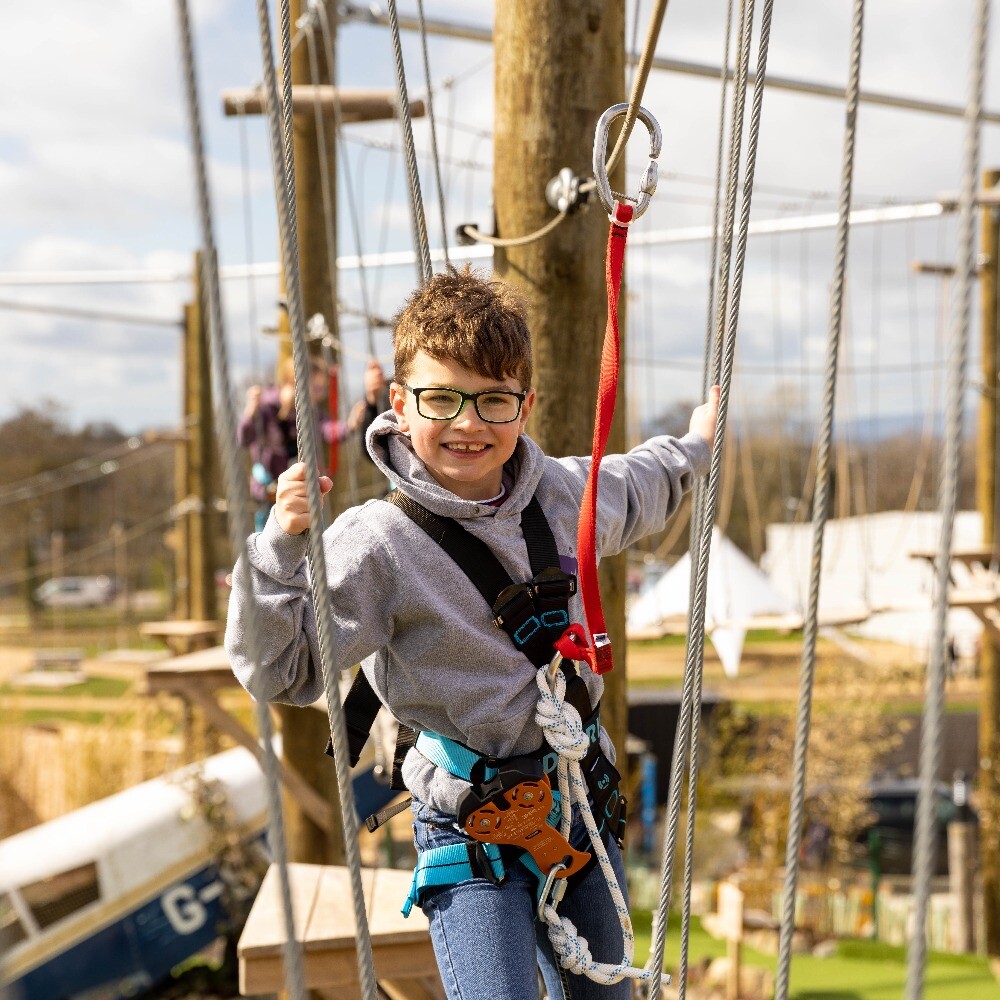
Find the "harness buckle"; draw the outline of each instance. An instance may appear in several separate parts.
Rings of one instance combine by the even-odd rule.
[[[636,116],[647,128],[650,144],[649,161],[639,184],[639,195],[635,198],[612,191],[606,168],[607,144],[610,125],[620,117],[625,117],[628,110],[628,103],[620,103],[612,106],[600,117],[596,128],[593,155],[593,168],[597,192],[612,222],[619,225],[626,225],[615,218],[615,195],[621,200],[633,202],[636,206],[631,222],[645,214],[657,185],[658,171],[656,160],[662,149],[662,134],[659,124],[650,112],[641,106],[636,110]]]
[[[522,583],[506,587],[499,595],[494,605],[494,615],[493,622],[499,628],[504,628],[508,621],[513,620],[523,625],[522,619],[526,620],[533,616],[534,612],[533,595],[531,585]]]

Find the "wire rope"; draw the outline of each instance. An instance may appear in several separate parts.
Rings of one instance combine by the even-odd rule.
[[[249,148],[244,107],[240,105],[238,116],[241,176],[241,192],[243,204],[243,221],[245,257],[248,264],[254,264],[253,239],[253,214],[249,180]],[[250,339],[251,370],[255,379],[263,382],[260,358],[260,329],[257,311],[257,301],[255,277],[252,266],[247,268],[246,279],[247,304]]]
[[[676,844],[683,771],[681,760],[692,727],[686,724],[700,713],[700,673],[696,668],[698,648],[704,645],[708,563],[719,488],[722,453],[725,443],[726,420],[731,386],[750,213],[766,76],[767,58],[774,0],[764,0],[757,57],[757,78],[750,118],[738,243],[729,298],[729,317],[721,352],[720,396],[717,428],[712,455],[697,562],[697,571],[688,634],[684,688],[670,780],[669,810],[661,866],[661,892],[654,924],[654,941],[650,957],[656,973],[661,972],[672,884],[672,862]],[[749,58],[750,34],[752,28],[754,0],[748,0],[743,32],[746,42],[740,62],[739,75],[733,96],[733,130],[741,132]],[[660,1000],[660,979],[655,974],[651,981],[650,1000]],[[730,187],[735,189],[735,158],[730,171]],[[727,201],[735,199],[735,190],[727,193]],[[696,777],[697,753],[691,765]]]
[[[326,262],[332,302],[338,302],[337,287],[335,216],[335,171],[329,162],[325,117],[316,101],[313,108],[319,166]],[[331,421],[341,421],[345,415],[344,403],[350,397],[346,365],[339,364],[342,351],[339,317],[335,307],[333,316],[323,319],[326,329],[318,330],[320,350],[328,371],[335,373],[338,380],[337,404],[338,412],[329,414]],[[311,83],[316,87],[321,83],[315,35],[316,19],[326,25],[325,5],[321,2],[314,4],[301,20],[306,40]],[[359,265],[358,275],[362,298],[363,317],[367,329],[369,348],[373,350],[373,333],[365,270],[360,240],[355,247]],[[349,496],[351,505],[357,505],[359,495],[357,473],[351,454],[347,462]],[[323,31],[324,53],[328,72],[332,75],[335,66],[332,39],[328,31]],[[339,128],[341,115],[339,91],[334,84],[334,135]],[[344,153],[345,181],[350,176]],[[352,199],[348,199],[353,218],[355,207]]]
[[[828,513],[828,498],[830,485],[829,462],[834,423],[838,357],[841,337],[849,237],[849,218],[853,177],[864,19],[864,0],[854,0],[850,47],[850,63],[841,176],[841,188],[832,291],[830,300],[823,410],[816,462],[817,467],[813,506],[813,532],[809,598],[804,622],[802,664],[793,765],[793,786],[787,839],[782,913],[779,936],[779,953],[775,1000],[787,1000],[788,996],[792,936],[794,929],[796,892],[805,796],[806,772],[815,666],[819,594],[824,534]]]
[[[113,550],[118,541],[128,542],[145,535],[167,523],[185,515],[190,509],[190,503],[183,501],[151,516],[125,530],[119,539],[114,537],[106,538],[85,548],[65,553],[57,559],[51,557],[32,566],[0,576],[0,588],[26,581],[39,576],[48,568],[48,572],[55,572],[57,566],[66,567],[86,562],[106,552]]]
[[[163,440],[145,442],[137,438],[131,438],[122,443],[64,465],[0,487],[0,506],[16,502],[32,499],[76,486],[118,471],[155,455],[159,447],[171,443]],[[126,465],[121,464],[123,459],[129,460]]]
[[[367,347],[370,356],[374,357],[376,353],[367,270],[364,261],[362,236],[357,202],[349,158],[345,150],[341,160],[345,184],[348,190],[348,208],[358,264],[358,275],[366,326]],[[319,21],[327,64],[331,69],[335,64],[333,35],[325,5],[319,2],[315,8]],[[338,89],[334,87],[334,122],[336,134],[343,140],[343,119],[341,102]],[[331,269],[335,271],[336,245],[332,232],[328,236],[328,257]],[[310,30],[310,43],[313,47],[309,62],[315,82],[319,82],[314,47],[314,40]],[[319,146],[325,172],[330,173],[327,163],[325,143]]]
[[[957,288],[955,297],[946,407],[947,411],[944,466],[940,483],[941,528],[937,556],[933,638],[927,678],[920,747],[920,782],[918,794],[913,872],[914,884],[914,914],[907,958],[906,1000],[922,1000],[927,947],[926,922],[934,860],[936,814],[935,783],[940,760],[945,666],[945,648],[952,549],[961,457],[967,355],[972,307],[972,289],[976,271],[975,206],[979,166],[981,118],[985,78],[990,1],[981,0],[977,3],[966,121],[963,177],[960,200],[960,221],[956,270]]]
[[[668,4],[668,0],[656,0],[644,43],[643,51],[633,77],[632,86],[625,118],[613,151],[606,161],[606,170],[610,177],[624,155],[626,145],[633,129],[655,54],[655,50]]]
[[[147,316],[112,312],[81,307],[59,306],[49,304],[17,302],[12,300],[0,300],[0,310],[13,311],[78,319],[88,319],[100,322],[113,322],[134,325],[164,327],[178,329],[184,326],[183,321],[166,317]]]
[[[396,0],[388,0],[388,10],[398,93],[398,99],[407,174],[414,248],[417,254],[419,283],[422,287],[429,282],[433,273],[426,226],[426,218],[421,192],[412,127],[402,50]]]
[[[432,155],[442,233],[442,246],[446,268],[450,266],[448,251],[449,235],[446,219],[445,198],[440,167],[436,123],[433,102],[433,97],[425,20],[422,0],[417,0],[417,7],[420,37],[426,86],[426,96]]]
[[[209,305],[209,336],[215,389],[216,419],[222,438],[220,456],[230,504],[228,521],[233,551],[246,558],[246,535],[249,524],[249,501],[246,484],[235,456],[236,420],[230,390],[228,361],[205,155],[192,32],[186,0],[176,0],[183,58],[185,93],[194,163],[199,222],[203,249],[202,276]],[[262,761],[267,791],[269,847],[279,874],[285,931],[284,960],[292,1000],[304,1000],[305,995],[301,945],[296,940],[287,862],[280,784],[274,752],[269,708],[265,702],[257,702],[257,716],[263,748]],[[244,576],[243,597],[249,612],[246,640],[253,664],[261,665],[260,635],[254,610],[249,577]]]
[[[290,19],[288,0],[279,0],[283,92],[279,100],[275,69],[268,0],[256,1],[272,159],[274,164],[279,222],[295,378],[297,436],[300,456],[309,471],[305,478],[312,527],[307,533],[310,584],[319,645],[319,664],[323,677],[339,793],[347,867],[349,872],[356,930],[355,943],[362,1000],[374,1000],[376,994],[371,942],[361,882],[357,832],[357,816],[348,763],[349,757],[345,721],[336,678],[329,667],[336,662],[332,649],[333,624],[323,542],[323,510],[317,474],[318,461],[308,393],[309,361],[300,285],[294,175],[294,150],[292,129]]]
[[[700,706],[702,698],[704,644],[696,654],[691,683],[690,713],[686,724],[691,737],[687,750],[688,784],[680,956],[678,966],[679,996],[682,1000],[686,996],[690,934],[690,903],[693,880],[694,842],[698,744],[700,737]],[[715,371],[714,359],[718,354],[717,340],[714,335],[713,318],[716,302],[716,271],[719,261],[719,218],[721,209],[726,125],[726,102],[728,91],[728,72],[732,30],[733,2],[727,0],[720,88],[720,103],[710,255],[708,301],[706,312],[706,329],[702,370],[702,399],[706,399]],[[699,550],[701,533],[712,530],[705,520],[705,493],[703,480],[697,480],[690,510],[689,553]],[[689,608],[694,608],[696,581],[695,563],[692,559],[689,577]],[[728,285],[728,271],[722,286]],[[744,8],[741,2],[741,28]],[[743,41],[742,29],[738,38]]]

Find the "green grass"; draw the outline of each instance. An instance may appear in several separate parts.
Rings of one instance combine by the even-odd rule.
[[[121,679],[95,677],[73,686],[56,690],[44,687],[37,687],[23,686],[15,687],[8,685],[0,686],[0,695],[15,695],[29,692],[34,696],[49,694],[62,698],[79,696],[94,697],[119,697],[128,692],[132,685],[130,681]]]
[[[877,942],[848,940],[840,942],[836,957],[823,959],[805,955],[793,955],[790,976],[790,1000],[897,1000],[904,995],[906,978],[906,954],[904,949]],[[925,999],[933,1000],[1000,1000],[1000,985],[990,972],[986,960],[977,956],[929,953],[925,970]],[[688,964],[693,966],[705,956],[718,957],[725,954],[725,943],[708,936],[697,919],[692,919]],[[651,916],[643,911],[634,915],[637,964],[644,962],[649,952]],[[678,962],[680,917],[671,915],[665,954],[665,967],[673,970]],[[776,969],[777,958],[744,947],[742,960],[746,965]]]
[[[37,710],[7,713],[5,722],[9,724],[30,725],[41,724],[51,722],[76,722],[88,725],[99,725],[110,719],[106,713],[96,712],[72,712]]]
[[[802,642],[802,633],[798,631],[787,632],[772,629],[748,630],[744,643],[745,647],[757,644],[778,642],[794,644]],[[629,645],[633,645],[639,648],[680,647],[685,646],[687,639],[684,634],[678,635],[668,635],[658,638],[652,639],[630,640]],[[706,638],[706,646],[710,641]]]

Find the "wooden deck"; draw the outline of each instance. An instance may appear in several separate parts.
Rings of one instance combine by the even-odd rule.
[[[355,942],[355,924],[348,869],[341,867],[299,864],[288,864],[296,938],[302,942],[306,987],[338,1000],[353,1000],[360,997]],[[381,989],[394,1000],[444,1000],[426,919],[418,907],[405,919],[399,911],[408,892],[412,876],[409,871],[363,868],[362,881],[366,903],[376,972]],[[285,988],[284,956],[285,928],[278,869],[273,865],[266,875],[238,943],[240,993],[247,996],[279,992]]]
[[[141,623],[139,627],[140,634],[162,640],[176,656],[218,641],[220,635],[224,628],[224,623],[217,621],[189,620],[168,620]]]

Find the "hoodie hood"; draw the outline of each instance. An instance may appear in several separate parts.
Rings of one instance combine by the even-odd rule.
[[[390,410],[378,416],[367,429],[366,443],[373,462],[395,487],[437,515],[458,519],[467,519],[487,516],[501,518],[518,517],[536,492],[544,468],[545,458],[540,447],[523,433],[519,438],[514,453],[504,466],[503,482],[508,494],[500,508],[462,499],[440,485],[414,451],[408,435],[399,429],[396,414]]]

